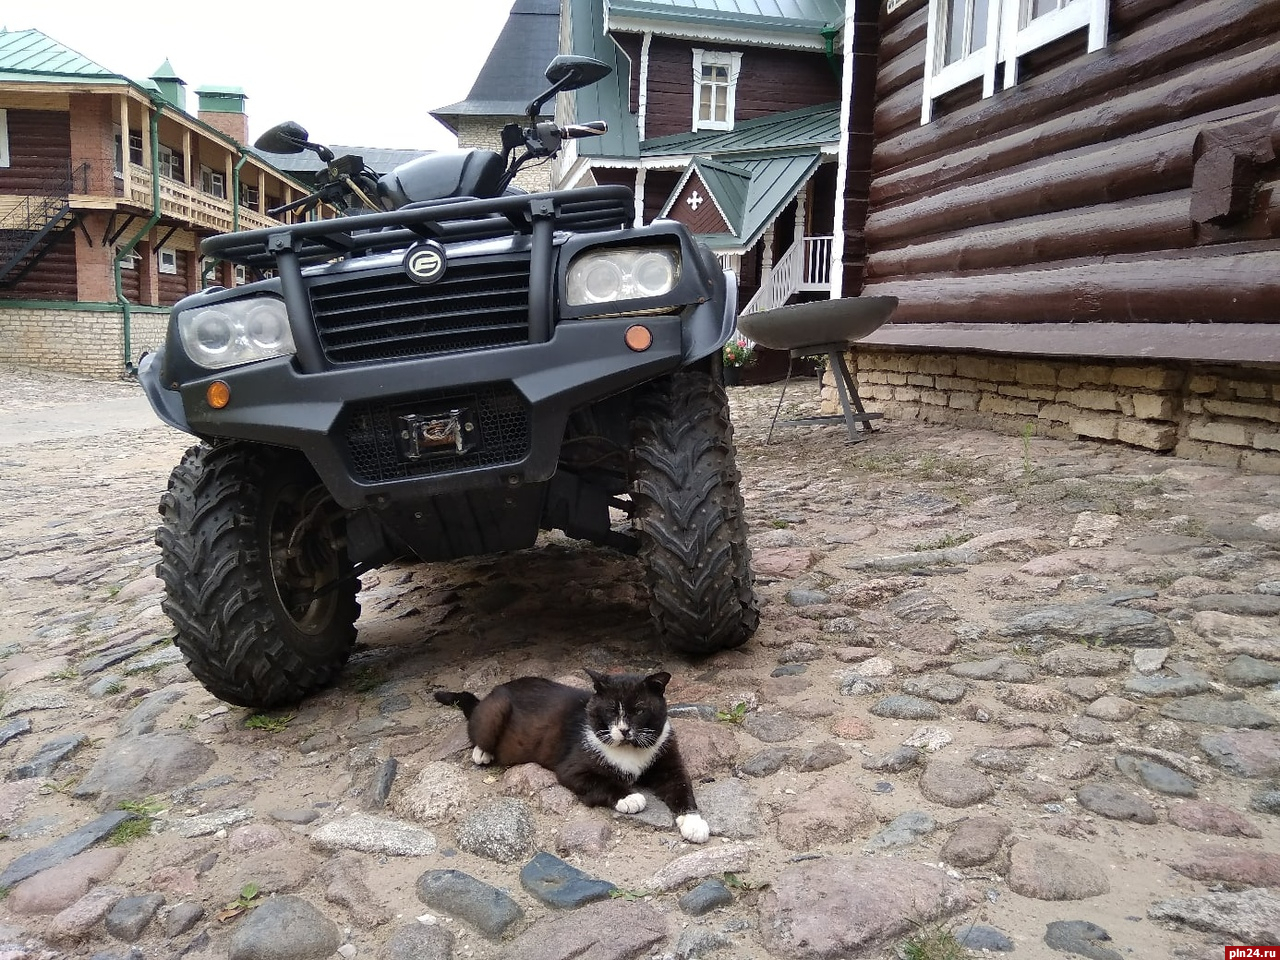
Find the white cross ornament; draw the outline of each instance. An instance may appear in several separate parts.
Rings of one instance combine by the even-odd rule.
[[[690,194],[686,201],[692,210],[696,211],[699,205],[704,202],[704,198],[702,198],[696,189],[692,194]]]

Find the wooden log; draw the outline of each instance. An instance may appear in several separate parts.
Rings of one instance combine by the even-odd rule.
[[[1130,140],[1085,154],[1060,156],[982,181],[971,181],[953,188],[893,206],[872,209],[865,228],[874,245],[1076,208],[1092,206],[1100,202],[1120,202],[1163,191],[1189,188],[1193,169],[1192,149],[1198,127],[1191,126],[1157,136]]]
[[[896,15],[888,15],[880,18],[882,37],[880,43],[879,55],[883,62],[889,62],[897,58],[910,48],[924,41],[927,32],[928,16],[928,5],[927,1],[896,23]]]
[[[892,168],[998,136],[1021,126],[1040,124],[1046,118],[1109,99],[1117,89],[1131,88],[1145,80],[1162,77],[1186,65],[1196,64],[1280,31],[1280,0],[1202,0],[1100,50],[965,109],[922,126],[918,125],[919,97],[914,104],[916,119],[910,123],[903,91],[886,99],[877,112],[875,130],[879,144],[875,159],[877,171]]]
[[[891,61],[881,65],[876,80],[876,95],[878,99],[884,99],[910,84],[923,82],[923,66],[922,39],[921,44],[911,48]]]
[[[991,141],[969,146],[873,179],[871,199],[877,205],[943,187],[971,177],[981,176],[1054,153],[1060,153],[1204,114],[1207,120],[1217,119],[1215,111],[1231,110],[1232,105],[1261,108],[1267,104],[1252,98],[1280,96],[1280,42],[1227,59],[1210,62],[1150,87],[1126,92],[1109,101],[1023,129]],[[883,168],[884,159],[878,152],[873,161],[876,168]]]
[[[1199,249],[1161,258],[1098,260],[1043,269],[949,277],[939,276],[916,279],[867,280],[861,294],[899,297],[893,323],[965,322],[969,323],[1116,322],[1280,322],[1280,242],[1271,241],[1263,245],[1229,245]]]
[[[1185,190],[1140,201],[1105,205],[1064,213],[1018,220],[889,249],[876,248],[867,261],[868,282],[896,276],[967,271],[987,271],[1003,267],[1016,267],[1083,257],[1188,248],[1195,244],[1196,234],[1189,216],[1190,192]]]

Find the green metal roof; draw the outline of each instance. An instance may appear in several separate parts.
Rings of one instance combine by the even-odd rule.
[[[166,58],[162,65],[151,75],[150,79],[155,80],[174,80],[182,83],[181,78],[177,75],[168,58]]]
[[[740,233],[752,175],[751,171],[742,167],[706,158],[698,157],[691,162],[691,170],[697,174],[712,195],[715,202],[735,236]]]
[[[604,31],[604,14],[602,0],[570,0],[569,7],[570,24],[569,53],[594,57],[610,65],[614,73],[599,82],[573,92],[574,116],[561,118],[565,121],[581,122],[606,120],[609,130],[605,135],[575,141],[578,154],[585,157],[621,157],[634,158],[639,155],[639,143],[637,117],[629,112],[630,94],[630,63],[620,49]]]
[[[734,238],[721,237],[718,246],[751,246],[798,191],[820,163],[820,153],[815,147],[805,151],[770,156],[752,155],[711,160],[699,157],[691,161],[689,170],[673,192],[672,199],[682,191],[691,173],[696,171],[734,232]]]
[[[205,85],[194,90],[197,95],[203,94],[207,95],[223,97],[234,97],[247,98],[247,94],[242,87],[234,86]]]
[[[836,145],[840,138],[840,106],[838,102],[795,110],[737,123],[733,130],[679,134],[645,140],[640,145],[640,155],[647,157],[675,155],[721,155],[760,150],[774,151],[819,145]]]
[[[37,29],[14,31],[0,30],[0,80],[40,82],[92,82],[128,84],[128,80],[52,39]]]
[[[752,28],[784,33],[817,34],[825,25],[840,26],[845,18],[843,0],[607,0],[610,17],[625,17],[735,28]]]

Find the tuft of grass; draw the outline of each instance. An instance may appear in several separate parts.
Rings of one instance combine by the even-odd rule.
[[[139,801],[122,801],[116,806],[120,810],[129,812],[141,817],[151,817],[165,808],[163,802],[154,798],[149,798]]]
[[[124,683],[118,680],[108,684],[104,691],[106,695],[115,695],[121,693],[124,689]]]
[[[650,896],[649,891],[638,889],[615,888],[608,893],[612,899],[628,901],[632,901],[644,898]]]
[[[744,702],[738,702],[729,711],[716,711],[716,720],[719,721],[734,724],[742,724],[749,709],[748,704]]]
[[[969,953],[960,943],[949,929],[937,925],[921,929],[899,945],[898,954],[903,960],[967,960]]]
[[[1029,422],[1023,425],[1021,433],[1023,461],[1023,471],[1024,477],[1030,477],[1034,471],[1031,454],[1031,440],[1035,433],[1035,424]]]
[[[152,821],[150,817],[140,817],[125,821],[113,829],[106,838],[107,843],[114,846],[122,846],[149,834]]]
[[[58,671],[54,672],[49,675],[50,679],[59,680],[64,680],[69,681],[79,679],[80,675],[78,670],[71,666],[68,666]]]
[[[239,895],[236,899],[229,902],[216,914],[216,919],[221,922],[240,916],[258,905],[257,899],[261,889],[256,883],[250,882],[242,887]]]
[[[916,545],[911,549],[915,552],[920,552],[939,549],[944,549],[960,545],[973,538],[974,534],[970,533],[961,533],[959,534],[946,534],[934,540]]]
[[[364,667],[354,672],[352,679],[352,687],[358,693],[366,693],[380,686],[384,681],[381,672],[371,667]]]
[[[744,891],[752,891],[765,889],[770,885],[768,881],[756,881],[748,878],[742,877],[735,873],[727,872],[722,875],[723,884],[730,889]]]
[[[271,733],[279,733],[286,729],[289,723],[296,717],[292,714],[284,716],[273,716],[266,714],[255,714],[244,720],[244,727],[251,729],[256,729]]]

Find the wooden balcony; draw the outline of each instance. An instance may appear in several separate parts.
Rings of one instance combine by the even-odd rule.
[[[161,211],[163,215],[182,220],[190,224],[220,232],[231,232],[234,223],[232,201],[207,194],[198,188],[161,176],[160,181]],[[125,198],[130,204],[150,210],[152,201],[151,172],[136,164],[130,164],[127,179]],[[280,222],[241,205],[239,209],[239,228],[243,230],[278,226]]]

